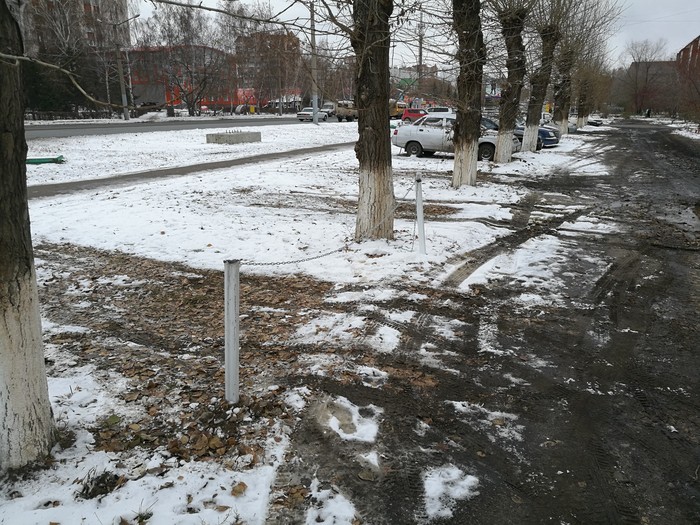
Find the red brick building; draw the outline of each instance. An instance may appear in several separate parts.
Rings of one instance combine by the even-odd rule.
[[[700,120],[700,35],[681,50],[676,57],[676,63],[680,84],[680,111],[686,118],[690,118],[694,120]]]

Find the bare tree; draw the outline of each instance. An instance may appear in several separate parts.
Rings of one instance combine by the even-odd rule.
[[[666,89],[670,83],[668,78],[675,66],[671,67],[668,63],[664,66],[664,62],[667,62],[666,41],[662,39],[656,41],[652,41],[648,40],[628,42],[625,52],[630,63],[626,73],[625,81],[629,98],[632,103],[633,111],[639,114],[648,109],[659,109],[667,104],[665,98],[672,95]]]
[[[454,131],[454,142],[455,156],[452,183],[452,188],[458,188],[463,185],[476,185],[478,142],[481,131],[481,103],[483,68],[486,61],[486,50],[481,25],[479,0],[452,0],[453,29],[457,37],[457,61],[459,65],[457,85],[458,109]]]
[[[55,429],[50,404],[45,370],[37,287],[28,210],[25,166],[27,149],[24,133],[24,99],[19,62],[0,58],[0,179],[0,363],[0,472],[20,467],[48,455],[55,439]],[[23,46],[19,23],[21,1],[16,0],[1,0],[0,5],[0,52],[6,55],[22,56]]]
[[[359,165],[359,192],[355,234],[355,240],[372,239],[393,239],[393,214],[395,202],[393,188],[388,104],[390,88],[389,76],[390,38],[390,19],[393,9],[393,0],[366,0],[354,2],[352,16],[353,26],[350,32],[350,41],[356,56],[355,71],[355,103],[358,110],[358,121],[359,137],[355,150]]]
[[[214,85],[221,72],[228,64],[225,53],[212,46],[217,43],[214,25],[204,11],[196,9],[184,9],[166,5],[159,9],[153,17],[153,21],[160,43],[165,47],[167,59],[165,66],[172,99],[180,99],[186,104],[189,115],[195,115],[202,99],[208,94],[208,90]]]
[[[85,11],[82,4],[73,0],[56,0],[52,2],[44,1],[28,2],[25,8],[23,22],[26,37],[25,50],[28,56],[55,64],[80,76],[85,89],[95,94],[109,99],[109,88],[112,77],[109,65],[113,60],[113,46],[107,50],[98,45],[101,34],[95,34],[95,21],[91,13]],[[66,111],[84,100],[65,77],[49,70],[29,66],[25,68],[26,80],[28,88],[28,104],[33,109],[58,109]],[[50,90],[38,88],[46,85],[52,85]],[[92,31],[85,33],[88,22]]]
[[[596,49],[592,49],[588,56],[579,63],[574,79],[574,97],[576,101],[577,127],[582,127],[588,122],[588,118],[593,111],[601,106],[611,87],[611,76],[605,66],[605,44],[601,41]]]
[[[318,5],[308,2],[291,1],[290,6],[302,3],[312,9],[319,9],[321,17],[348,38],[355,55],[355,103],[358,109],[359,138],[355,148],[359,164],[359,192],[355,234],[355,240],[374,239],[393,239],[393,232],[395,200],[393,190],[389,118],[388,113],[389,85],[389,61],[391,20],[394,4],[393,0],[341,0],[334,2],[319,0]],[[169,0],[150,0],[157,4],[185,7],[196,7],[210,11],[226,13],[224,9],[195,6],[188,3]],[[266,21],[305,30],[307,20],[294,20],[282,23],[276,14]]]
[[[532,19],[533,27],[540,41],[537,51],[539,59],[536,63],[530,76],[530,86],[524,135],[521,147],[522,151],[536,151],[538,134],[542,111],[551,77],[556,50],[564,30],[564,23],[570,15],[571,7],[576,0],[538,0],[534,5]]]
[[[533,7],[535,0],[491,0],[489,5],[498,20],[507,55],[506,59],[507,79],[501,90],[501,96],[499,104],[499,127],[496,150],[495,161],[503,163],[510,162],[513,150],[513,133],[520,110],[520,100],[523,88],[526,71],[526,57],[523,36],[526,22]]]
[[[621,11],[616,0],[586,0],[575,4],[573,11],[569,12],[568,23],[563,33],[558,55],[555,61],[557,76],[554,86],[554,121],[558,126],[562,135],[568,133],[568,126],[569,112],[572,101],[572,82],[576,67],[596,46],[600,41],[605,40]]]

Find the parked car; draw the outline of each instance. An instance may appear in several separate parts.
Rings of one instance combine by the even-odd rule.
[[[392,137],[392,144],[405,149],[407,155],[429,156],[439,151],[454,153],[453,132],[455,117],[452,113],[441,116],[431,115],[421,118],[411,125],[400,126],[394,130]],[[489,160],[494,159],[497,135],[482,128],[482,134],[479,139],[478,154],[479,160]],[[521,142],[514,136],[513,141],[514,151],[519,151]]]
[[[297,113],[297,118],[301,121],[310,120],[308,121],[313,121],[313,107],[306,107]],[[318,120],[326,121],[328,119],[328,115],[325,111],[317,110]]]
[[[559,142],[559,136],[558,132],[548,126],[540,126],[538,129],[538,136],[536,149],[539,151],[544,147],[551,147],[556,146]],[[499,129],[498,123],[486,117],[482,117],[481,124],[488,129],[496,131]],[[519,140],[522,146],[525,129],[525,127],[523,123],[516,125],[514,130],[514,134]]]
[[[559,142],[559,134],[554,130],[545,126],[540,126],[538,129],[538,143],[537,150],[541,149],[540,144],[544,147],[551,147],[556,146]],[[525,125],[517,125],[514,132],[521,142],[523,138],[525,130]]]
[[[320,109],[325,112],[328,116],[329,117],[331,117],[335,116],[336,112],[336,104],[333,102],[327,102],[322,105]]]
[[[439,106],[435,106],[437,107],[433,107],[427,108],[427,112],[430,114],[441,113],[455,113],[454,109],[449,107]]]
[[[558,138],[561,139],[561,134],[557,125],[552,118],[551,114],[547,113],[542,113],[543,117],[540,122],[540,124],[542,127],[554,130]],[[575,133],[577,130],[577,125],[569,120],[568,125],[568,134]]]
[[[413,122],[417,120],[422,117],[426,116],[428,114],[425,109],[415,108],[406,108],[403,113],[401,119],[404,122],[408,123]]]

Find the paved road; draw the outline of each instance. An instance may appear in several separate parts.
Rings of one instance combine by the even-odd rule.
[[[171,131],[186,129],[235,128],[251,126],[262,126],[295,124],[300,122],[292,115],[286,115],[281,117],[252,117],[238,116],[213,120],[209,119],[201,119],[162,121],[148,121],[133,119],[127,122],[82,123],[69,123],[57,125],[29,125],[25,127],[25,135],[27,139],[62,137],[85,135],[98,135],[142,132]]]

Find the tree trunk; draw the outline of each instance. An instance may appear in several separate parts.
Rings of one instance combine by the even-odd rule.
[[[558,61],[557,67],[559,75],[559,81],[555,84],[554,95],[554,100],[555,108],[553,116],[553,120],[558,127],[562,136],[568,133],[568,122],[571,99],[572,70],[575,63],[575,59],[573,50],[563,50]]]
[[[520,111],[520,102],[526,69],[525,49],[522,36],[526,19],[529,11],[524,8],[510,8],[498,13],[498,17],[504,39],[507,53],[506,65],[507,69],[507,82],[501,93],[501,99],[499,105],[499,127],[497,145],[494,162],[501,163],[511,162],[513,146],[512,137],[518,115]]]
[[[542,111],[548,86],[550,81],[554,58],[554,54],[559,40],[559,33],[555,26],[545,26],[539,31],[542,43],[542,61],[540,66],[532,76],[531,85],[531,92],[528,104],[526,126],[521,151],[536,151],[538,134]]]
[[[577,127],[580,128],[586,125],[591,111],[591,102],[590,91],[592,87],[588,81],[582,80],[580,84],[577,106]]]
[[[23,466],[48,454],[54,441],[54,429],[44,364],[39,307],[31,238],[26,185],[26,161],[27,147],[24,135],[24,105],[20,66],[4,60],[0,62],[0,392],[0,472]],[[22,55],[22,41],[18,25],[5,0],[0,0],[0,49],[7,54]],[[9,3],[17,7],[17,1]]]
[[[456,189],[463,185],[468,185],[472,186],[476,185],[477,168],[478,148],[478,141],[465,141],[455,145],[454,174],[453,175],[452,187]],[[465,174],[463,178],[455,182],[455,174],[458,173]],[[461,165],[461,163],[466,163],[466,165]]]
[[[351,43],[356,55],[355,104],[358,111],[358,122],[359,138],[354,149],[359,162],[359,193],[355,235],[357,241],[368,239],[393,239],[395,201],[392,176],[390,132],[388,105],[390,86],[389,78],[390,34],[389,18],[393,9],[393,0],[355,0],[353,7],[354,28],[351,37]]]
[[[481,132],[481,102],[483,70],[486,59],[486,52],[481,28],[479,0],[453,0],[453,28],[458,38],[457,57],[460,71],[457,79],[458,109],[454,131],[455,157],[452,184],[453,189],[464,185],[476,185],[478,140]]]

